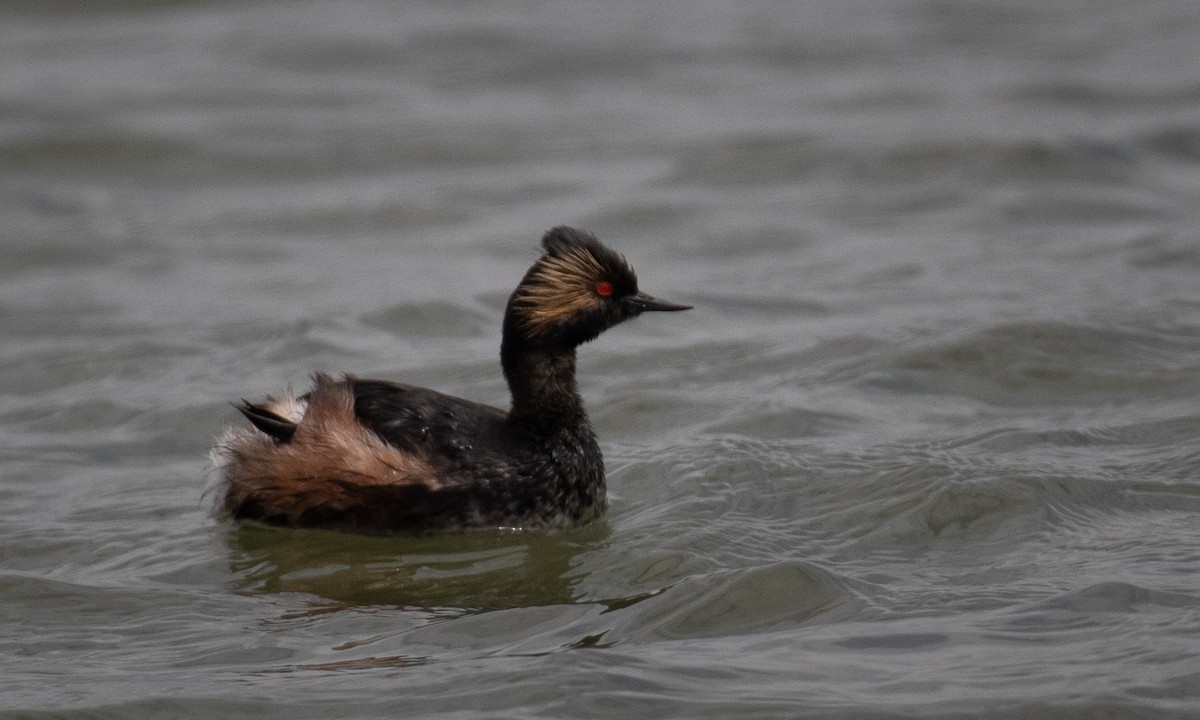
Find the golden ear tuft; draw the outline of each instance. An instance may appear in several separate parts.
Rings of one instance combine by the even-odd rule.
[[[576,250],[563,254],[547,254],[536,263],[514,295],[513,308],[518,314],[526,331],[532,336],[543,334],[555,323],[571,315],[595,306],[599,303],[595,288],[602,280],[605,270],[601,262],[586,250]]]

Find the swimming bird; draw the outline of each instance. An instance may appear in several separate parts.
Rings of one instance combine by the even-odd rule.
[[[543,254],[526,273],[507,302],[502,329],[501,366],[512,397],[508,411],[419,387],[346,375],[339,379],[318,372],[308,393],[297,396],[291,393],[235,405],[251,424],[230,429],[212,452],[220,502],[232,517],[283,526],[328,528],[355,532],[401,534],[502,527],[549,529],[573,527],[601,517],[606,507],[604,461],[576,384],[576,348],[609,328],[648,311],[681,311],[692,307],[656,299],[640,291],[636,275],[625,259],[587,231],[560,225],[542,237]]]

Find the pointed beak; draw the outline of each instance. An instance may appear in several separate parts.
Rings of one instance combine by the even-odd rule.
[[[691,309],[694,306],[673,303],[657,299],[642,292],[639,292],[633,295],[625,297],[623,301],[639,313],[647,311],[679,311]]]

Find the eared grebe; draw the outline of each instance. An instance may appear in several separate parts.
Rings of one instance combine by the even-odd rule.
[[[500,362],[513,399],[509,412],[422,388],[346,375],[341,381],[317,373],[311,391],[237,406],[254,427],[231,428],[213,452],[223,505],[234,517],[293,527],[321,527],[361,532],[410,534],[439,530],[494,527],[563,528],[596,519],[606,507],[603,459],[576,386],[576,347],[609,328],[646,311],[680,311],[691,307],[665,302],[639,292],[635,273],[623,258],[586,231],[557,226],[542,237],[545,253],[534,263],[510,297],[504,315]]]

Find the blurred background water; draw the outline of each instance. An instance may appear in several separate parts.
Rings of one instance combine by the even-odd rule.
[[[1200,4],[1185,0],[922,0],[630,2],[39,2],[0,5],[0,716],[29,717],[1096,718],[1200,717]],[[641,318],[581,350],[581,382],[610,467],[611,510],[605,523],[559,535],[497,533],[405,539],[236,526],[212,514],[201,495],[208,447],[235,414],[228,401],[302,385],[313,369],[412,381],[501,406],[508,400],[497,364],[500,311],[546,228],[563,222],[592,229],[631,258],[647,291],[698,307],[688,314]]]

